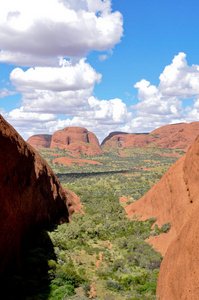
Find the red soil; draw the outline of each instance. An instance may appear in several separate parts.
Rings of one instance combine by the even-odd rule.
[[[77,163],[78,163],[79,166],[82,166],[84,163],[98,165],[103,165],[100,162],[91,160],[83,159],[78,159],[66,157],[61,157],[57,158],[53,160],[53,162],[54,166],[56,162],[60,164],[66,165],[69,166],[73,165]]]

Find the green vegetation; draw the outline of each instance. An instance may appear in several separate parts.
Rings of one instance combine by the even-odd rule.
[[[162,258],[145,240],[151,236],[166,232],[170,229],[170,223],[165,224],[159,229],[157,225],[152,226],[156,220],[152,218],[145,221],[139,221],[136,217],[131,220],[126,218],[124,204],[119,200],[123,195],[129,199],[129,203],[135,201],[145,194],[163,175],[182,153],[168,149],[147,149],[136,148],[132,149],[107,149],[104,154],[97,157],[88,157],[82,156],[83,159],[92,159],[98,161],[102,165],[93,165],[85,164],[81,167],[76,164],[70,167],[58,164],[53,165],[53,160],[57,157],[70,156],[65,150],[51,149],[40,149],[40,152],[53,169],[62,184],[68,189],[72,190],[80,197],[83,208],[85,214],[74,214],[72,222],[60,225],[48,232],[48,247],[43,247],[49,251],[45,252],[46,264],[43,272],[38,269],[31,273],[40,272],[40,278],[38,282],[33,278],[33,287],[30,292],[22,273],[27,274],[26,270],[16,275],[20,282],[24,280],[23,285],[28,295],[25,299],[47,299],[51,300],[72,299],[87,299],[94,296],[98,299],[116,300],[121,299],[155,299],[156,284],[160,265]],[[24,265],[29,269],[35,267],[30,265],[30,261],[34,261],[33,265],[37,265],[36,261],[44,258],[42,247],[37,242],[35,250],[30,249],[26,255],[28,259]]]

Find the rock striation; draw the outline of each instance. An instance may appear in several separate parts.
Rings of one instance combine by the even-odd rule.
[[[57,178],[45,161],[29,144],[24,141],[11,125],[0,116],[0,160],[1,162],[0,173],[0,259],[1,264],[0,273],[1,277],[8,267],[20,263],[20,252],[23,244],[27,242],[29,234],[35,229],[46,228],[49,224],[57,222],[69,221],[73,212],[81,212],[81,206],[78,197],[72,192],[67,190],[61,186]]]
[[[156,249],[161,251],[165,256],[160,268],[157,290],[158,299],[162,300],[173,299],[171,300],[186,299],[199,299],[199,287],[198,283],[199,273],[198,265],[199,261],[199,225],[198,221],[199,207],[199,136],[188,150],[186,154],[177,161],[154,187],[143,197],[135,203],[129,205],[125,208],[130,218],[134,215],[142,216],[142,220],[152,217],[156,217],[159,225],[170,222],[171,226],[169,233],[158,236],[149,241]]]
[[[100,147],[99,142],[96,136],[85,128],[81,127],[67,127],[62,130],[58,130],[53,134],[51,143],[50,148],[55,148],[64,149],[71,152],[73,156],[80,156],[81,153],[85,155],[91,156],[94,155],[99,155],[103,153],[102,149]]]
[[[193,122],[189,124],[183,123],[168,125],[163,126],[152,131],[151,133],[147,134],[146,133],[140,134],[128,133],[130,134],[122,133],[111,133],[102,143],[104,147],[116,147],[120,148],[143,147],[149,147],[147,146],[155,147],[176,149],[178,148],[186,151],[193,142],[199,133],[199,122]]]
[[[39,135],[34,135],[30,137],[27,141],[31,146],[35,148],[39,147],[44,148],[50,148],[51,141],[52,139],[52,135],[45,134],[41,134]]]

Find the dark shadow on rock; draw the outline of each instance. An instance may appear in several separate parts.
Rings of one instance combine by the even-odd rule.
[[[48,273],[49,269],[48,264],[48,260],[52,259],[56,261],[53,245],[46,230],[42,231],[36,231],[32,233],[30,238],[28,244],[24,245],[21,254],[21,261],[20,266],[13,268],[6,272],[1,280],[0,287],[1,295],[5,295],[5,299],[8,300],[18,299],[23,300],[47,300],[50,292],[50,281]]]

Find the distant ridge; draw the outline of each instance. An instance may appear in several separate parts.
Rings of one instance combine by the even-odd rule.
[[[111,147],[118,148],[147,147],[152,147],[167,148],[176,149],[178,148],[187,151],[189,147],[195,139],[199,134],[199,122],[193,122],[188,124],[186,123],[182,123],[166,125],[158,128],[154,130],[150,133],[121,133],[115,132],[111,133],[103,140],[102,145],[106,148]]]

